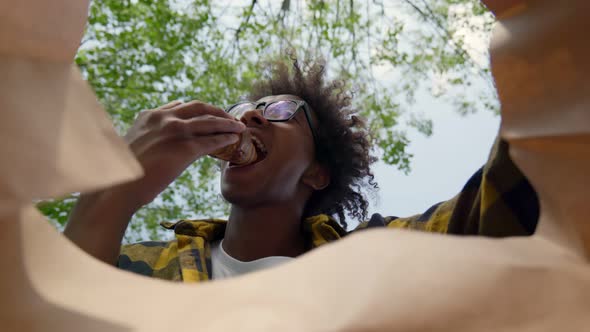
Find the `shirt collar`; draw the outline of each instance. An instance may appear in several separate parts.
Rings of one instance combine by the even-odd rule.
[[[202,237],[208,242],[213,242],[223,238],[228,220],[220,219],[196,219],[194,220],[182,220],[175,222],[162,222],[161,226],[170,230],[174,230],[176,235],[183,235],[195,237]],[[302,228],[312,248],[317,247],[344,237],[347,233],[334,218],[325,214],[318,215],[306,218],[303,222]]]

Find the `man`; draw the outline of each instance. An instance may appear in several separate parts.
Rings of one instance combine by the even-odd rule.
[[[324,82],[325,68],[320,62],[302,66],[295,60],[291,66],[281,62],[274,63],[273,75],[254,84],[249,101],[229,107],[226,112],[213,106],[198,102],[173,102],[155,110],[142,112],[125,138],[144,168],[145,176],[138,181],[81,197],[72,214],[64,234],[95,257],[130,271],[163,279],[196,282],[233,276],[279,264],[319,246],[346,236],[345,214],[361,220],[367,217],[366,192],[376,188],[370,168],[375,159],[370,154],[368,131],[349,106],[351,97],[343,91],[341,82]],[[377,214],[357,228],[380,227],[412,228],[432,232],[494,236],[527,235],[533,232],[538,216],[538,202],[533,189],[508,157],[506,143],[497,142],[486,165],[471,178],[461,193],[453,199],[435,205],[423,214],[408,218],[384,217]],[[242,167],[226,163],[222,165],[221,188],[223,196],[232,205],[229,220],[185,220],[174,223],[163,223],[164,227],[175,231],[176,240],[168,242],[148,242],[119,247],[130,217],[143,205],[149,203],[195,160],[236,141],[242,131],[249,131],[259,142],[257,147],[260,157],[255,164]],[[332,216],[337,216],[341,225]]]

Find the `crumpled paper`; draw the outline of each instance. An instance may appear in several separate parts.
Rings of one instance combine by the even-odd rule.
[[[268,331],[583,331],[590,325],[590,272],[586,259],[575,250],[544,238],[492,239],[455,237],[404,231],[364,231],[331,245],[324,246],[279,267],[228,280],[215,281],[200,285],[185,285],[142,277],[118,270],[93,259],[55,231],[29,202],[30,198],[101,188],[140,176],[139,167],[115,133],[71,62],[84,25],[87,1],[1,1],[0,6],[0,73],[9,78],[0,85],[0,152],[4,157],[0,165],[0,248],[4,255],[0,284],[0,329],[6,331]],[[589,209],[581,203],[588,196],[588,109],[587,46],[584,42],[589,26],[587,0],[569,0],[567,9],[555,1],[489,1],[485,1],[502,20],[496,31],[492,53],[492,65],[503,109],[502,135],[512,143],[512,154],[541,194],[543,223],[557,227],[544,234],[560,234],[560,225],[571,225]],[[44,45],[54,48],[43,54]]]
[[[590,46],[585,35],[589,30],[587,15],[590,10],[590,1],[571,1],[557,5],[549,1],[538,1],[536,6],[529,4],[514,6],[512,10],[507,10],[503,23],[496,28],[492,45],[492,71],[495,78],[502,107],[501,135],[510,142],[512,158],[528,177],[538,193],[542,208],[540,231],[547,229],[546,225],[561,225],[569,233],[580,232],[582,228],[586,228],[585,235],[590,237],[590,227],[580,226],[587,224],[590,213],[589,197],[590,173]],[[590,243],[572,239],[570,245],[590,252]]]
[[[81,76],[77,67],[72,63],[85,27],[89,1],[38,1],[26,0],[12,1],[2,0],[0,4],[0,105],[2,119],[0,123],[0,150],[3,156],[0,168],[0,198],[23,200],[52,197],[76,191],[89,191],[136,178],[141,176],[141,168],[113,128],[112,124],[91,90]]]

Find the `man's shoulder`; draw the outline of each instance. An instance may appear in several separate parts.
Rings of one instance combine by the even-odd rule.
[[[168,241],[145,241],[134,243],[129,244],[125,244],[121,246],[121,252],[125,252],[129,254],[136,255],[141,254],[145,252],[161,250],[161,249],[169,247],[177,241],[175,240],[170,240]]]
[[[153,277],[158,277],[170,280],[178,279],[177,274],[179,267],[177,245],[177,240],[171,240],[169,241],[148,241],[122,245],[120,253],[117,263],[118,268],[143,275]]]
[[[144,261],[150,263],[154,263],[160,256],[165,249],[169,251],[172,247],[176,247],[176,240],[172,240],[168,241],[147,241],[129,244],[121,245],[120,258],[123,256],[132,261]]]
[[[192,220],[186,219],[173,222],[160,222],[161,227],[173,232],[174,239],[167,241],[147,241],[122,245],[117,262],[117,268],[147,276],[169,280],[176,280],[193,281],[206,279],[209,261],[208,245],[212,242],[219,240],[223,237],[227,221],[220,219],[209,218]]]
[[[377,213],[373,214],[369,220],[360,223],[352,232],[366,229],[383,227],[411,229],[437,233],[446,233],[453,208],[455,207],[455,198],[448,201],[441,202],[431,206],[428,210],[423,213],[407,217],[385,216]]]

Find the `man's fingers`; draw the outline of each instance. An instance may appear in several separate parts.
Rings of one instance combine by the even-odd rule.
[[[215,134],[220,133],[242,133],[247,127],[241,122],[209,115],[202,116],[186,120],[184,120],[187,126],[187,132],[194,136]]]
[[[173,101],[154,109],[149,109],[140,111],[136,115],[136,119],[147,118],[148,122],[153,124],[158,123],[163,119],[168,116],[169,112],[175,107],[183,104],[183,101]]]
[[[177,100],[168,103],[164,105],[159,107],[159,109],[170,109],[183,103],[183,102]]]
[[[161,132],[165,137],[172,138],[188,138],[200,136],[205,136],[214,134],[229,133],[240,133],[246,129],[245,125],[243,123],[224,118],[220,118],[212,115],[204,115],[189,119],[180,119],[175,117],[171,117],[163,121],[161,125]]]
[[[192,101],[187,103],[183,103],[182,105],[178,105],[171,110],[178,117],[182,119],[188,119],[202,115],[208,114],[223,118],[235,120],[235,118],[227,113],[222,109],[209,104],[198,101]]]
[[[187,140],[187,144],[189,144],[191,148],[196,154],[203,155],[207,155],[212,153],[224,147],[235,143],[239,140],[239,136],[236,134],[218,134],[214,135],[202,136]]]

